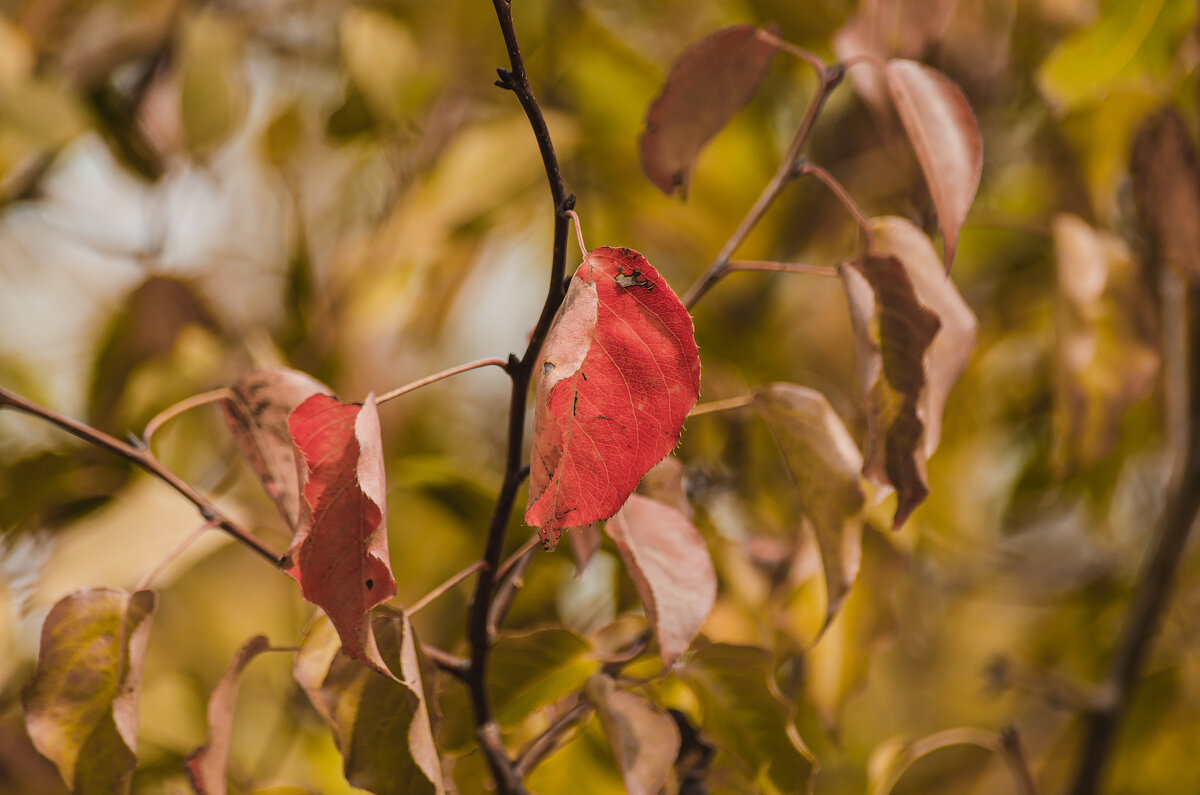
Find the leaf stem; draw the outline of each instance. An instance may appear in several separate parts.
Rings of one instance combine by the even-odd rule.
[[[500,359],[485,359],[450,368],[402,386],[376,397],[376,404],[378,405],[438,381],[464,372],[489,366],[496,366],[507,370],[507,363]]]
[[[737,409],[752,405],[754,398],[752,395],[746,395],[699,404],[694,407],[688,416],[693,417],[713,413]]]
[[[582,257],[586,257],[589,250],[586,246],[583,236],[580,221],[577,213],[573,210],[568,210],[564,213],[572,220],[576,234],[577,242]]]
[[[563,734],[590,715],[594,708],[591,703],[576,694],[574,703],[535,738],[529,742],[517,757],[514,767],[518,774],[522,776],[526,775],[547,756],[556,749]]]
[[[868,250],[873,250],[875,246],[874,232],[868,219],[839,181],[823,168],[812,163],[804,162],[799,164],[796,170],[797,176],[815,176],[832,191],[849,213],[853,216],[860,228],[865,238]]]
[[[144,445],[134,446],[121,441],[97,429],[28,400],[0,386],[0,410],[7,407],[41,419],[85,441],[114,453],[139,467],[172,488],[193,504],[204,518],[254,551],[277,568],[283,568],[282,558],[265,544],[222,513],[205,497],[167,468]]]
[[[823,61],[815,54],[777,36],[769,31],[759,27],[756,31],[757,38],[768,43],[789,54],[810,64],[817,73],[818,77],[823,77],[826,71],[826,67]]]
[[[436,587],[411,606],[405,609],[405,613],[411,617],[449,590],[485,566],[484,561],[477,561],[466,568],[458,572]]]
[[[765,187],[754,204],[708,268],[683,296],[683,303],[690,310],[708,290],[726,273],[729,260],[786,186],[797,177],[795,166],[809,138],[817,120],[831,92],[841,82],[845,71],[839,63],[827,69],[822,66],[818,73],[819,79],[818,85],[794,137],[772,178]]]
[[[165,409],[150,420],[147,424],[142,435],[143,442],[148,448],[155,432],[167,421],[193,408],[222,400],[232,396],[232,392],[226,387],[192,396]]]
[[[165,555],[143,578],[136,587],[135,591],[146,590],[155,578],[173,561],[206,531],[216,525],[216,521],[208,520],[196,527],[174,548]]]
[[[833,278],[838,276],[837,269],[833,267],[798,263],[767,261],[759,260],[734,260],[727,263],[725,272],[745,271],[766,272],[778,272],[810,275]]]

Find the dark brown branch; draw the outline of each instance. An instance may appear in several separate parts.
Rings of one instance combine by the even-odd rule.
[[[1102,690],[1105,696],[1101,704],[1086,714],[1084,735],[1071,795],[1094,795],[1099,789],[1118,729],[1167,605],[1188,538],[1200,512],[1200,288],[1189,287],[1187,291],[1186,323],[1187,333],[1186,369],[1188,418],[1185,440],[1185,457],[1180,476],[1175,478],[1164,515],[1135,587],[1134,599]]]
[[[841,82],[845,71],[839,63],[826,70],[822,69],[818,71],[819,83],[794,137],[777,170],[745,217],[705,272],[689,289],[683,297],[683,305],[691,309],[708,290],[728,272],[727,267],[730,259],[786,186],[797,178],[796,166],[818,118],[831,92]]]
[[[521,462],[525,425],[526,404],[533,366],[562,298],[569,219],[566,212],[574,208],[574,198],[568,195],[545,119],[530,85],[514,29],[510,3],[505,0],[492,0],[507,50],[511,68],[498,70],[497,85],[514,93],[526,114],[538,145],[549,184],[555,213],[553,248],[548,290],[541,314],[522,357],[510,356],[506,369],[512,380],[504,479],[488,527],[483,560],[469,612],[467,634],[470,647],[470,666],[465,675],[475,716],[476,735],[501,795],[523,795],[525,790],[503,746],[486,688],[486,671],[491,642],[489,618],[506,531],[518,489],[525,475]]]
[[[0,409],[9,408],[37,417],[81,439],[124,458],[165,483],[191,502],[205,519],[257,553],[277,568],[283,568],[281,557],[261,541],[223,514],[206,498],[164,466],[147,447],[128,444],[90,426],[60,414],[0,387]]]

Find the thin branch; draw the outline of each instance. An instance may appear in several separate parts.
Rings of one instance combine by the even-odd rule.
[[[567,210],[565,214],[570,217],[573,223],[576,235],[578,246],[580,250],[581,256],[586,256],[589,251],[584,241],[580,221],[577,213],[573,210]]]
[[[753,405],[754,398],[751,394],[742,396],[704,403],[696,405],[688,415],[689,418],[702,415],[730,410],[733,410]]]
[[[436,647],[422,644],[422,652],[441,670],[465,682],[466,674],[469,669],[470,663],[467,659],[458,657]]]
[[[484,561],[477,561],[466,568],[453,575],[428,593],[411,606],[405,610],[408,616],[413,616],[426,606],[471,575],[484,567]]]
[[[222,400],[233,396],[232,392],[226,387],[192,396],[165,409],[150,420],[147,424],[142,435],[143,443],[149,448],[153,436],[158,429],[167,421],[193,408]]]
[[[518,591],[523,585],[524,575],[533,558],[538,538],[536,534],[530,537],[535,543],[528,542],[502,566],[497,578],[499,584],[496,589],[491,609],[488,618],[488,631],[490,636],[494,637],[498,626],[502,623],[515,598]]]
[[[839,84],[844,76],[843,68],[836,64],[820,73],[818,85],[794,137],[772,178],[765,187],[754,204],[708,268],[684,295],[683,304],[690,309],[726,272],[726,266],[733,254],[761,219],[784,188],[797,177],[795,167],[808,140],[816,121],[833,89]]]
[[[536,737],[528,743],[518,756],[514,765],[516,772],[522,777],[526,775],[557,748],[563,735],[575,725],[590,715],[594,708],[592,704],[576,694],[574,703],[561,715]]]
[[[540,539],[537,534],[531,534],[530,538],[520,547],[509,556],[499,568],[496,575],[497,580],[503,579],[505,575],[527,555],[532,550],[538,545]]]
[[[811,275],[829,278],[835,278],[839,275],[835,267],[796,263],[757,260],[734,260],[727,263],[725,267],[725,272],[745,271],[752,272],[778,272]]]
[[[1093,795],[1098,791],[1120,722],[1131,698],[1167,605],[1187,541],[1200,513],[1200,288],[1189,287],[1187,291],[1186,338],[1186,365],[1187,415],[1184,465],[1175,482],[1159,527],[1136,584],[1133,602],[1102,689],[1107,697],[1101,705],[1085,715],[1085,729],[1075,776],[1070,791],[1071,795]]]
[[[837,179],[824,169],[814,164],[805,162],[798,165],[796,172],[798,176],[815,176],[831,190],[849,213],[853,216],[860,228],[866,240],[868,250],[875,248],[874,232],[869,221],[857,204]]]
[[[134,589],[139,591],[147,589],[156,577],[173,561],[206,531],[214,527],[216,523],[210,520],[204,522],[195,528],[174,548],[165,555],[143,578]]]
[[[486,683],[487,664],[492,639],[488,629],[497,569],[502,555],[506,531],[518,488],[526,473],[522,463],[527,397],[534,364],[562,299],[569,218],[566,213],[574,208],[574,197],[568,195],[546,121],[528,79],[523,58],[515,33],[510,0],[492,0],[512,68],[499,70],[497,85],[514,93],[526,115],[538,145],[550,189],[555,215],[552,256],[546,300],[522,358],[510,356],[506,368],[512,381],[504,478],[489,522],[483,557],[484,567],[480,570],[468,616],[467,636],[470,648],[470,664],[465,674],[474,713],[477,739],[501,795],[525,795],[526,791],[505,750],[494,718]]]
[[[283,568],[282,558],[265,544],[222,513],[205,497],[163,465],[146,447],[127,444],[97,429],[28,400],[0,386],[0,409],[7,407],[41,419],[85,441],[114,453],[139,467],[172,488],[192,503],[204,519],[214,522],[216,526],[250,548],[277,568]]]
[[[397,388],[381,395],[376,398],[376,404],[381,404],[408,393],[438,381],[464,372],[489,366],[496,366],[507,370],[507,362],[499,359],[485,359],[453,367],[418,380]]]

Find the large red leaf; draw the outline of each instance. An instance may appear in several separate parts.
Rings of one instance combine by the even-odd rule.
[[[706,143],[729,122],[736,113],[749,102],[768,70],[777,46],[751,25],[726,27],[690,47],[675,62],[662,90],[649,107],[640,141],[643,168],[652,182],[668,195],[678,189],[685,197],[689,178],[695,160]]]
[[[941,72],[913,61],[895,59],[888,62],[886,69],[887,85],[900,119],[916,154],[930,191],[943,237],[945,266],[948,271],[952,264],[961,228],[966,218],[980,181],[982,162],[982,139],[973,111],[960,89]]]
[[[224,417],[238,446],[291,529],[298,527],[300,514],[300,494],[292,441],[288,429],[288,415],[295,407],[313,394],[329,394],[329,388],[304,373],[284,368],[273,368],[250,372],[229,388],[231,396],[221,402]]]
[[[290,415],[288,425],[296,450],[302,500],[300,524],[288,553],[288,573],[300,583],[304,598],[323,608],[331,619],[349,656],[367,660],[368,610],[396,594],[396,585],[390,570],[385,519],[386,490],[379,422],[373,395],[363,405],[345,404],[319,393],[302,402]]]
[[[27,729],[36,748],[56,764],[65,782],[76,792],[129,793],[136,760],[141,675],[157,596],[153,591],[127,592],[108,588],[77,591],[56,602],[43,624],[37,672],[22,694]]]
[[[269,648],[269,641],[265,636],[256,635],[245,642],[237,651],[231,664],[211,694],[207,711],[209,738],[207,744],[195,751],[186,761],[186,771],[194,789],[201,795],[225,795],[227,768],[231,745],[234,710],[240,679],[245,668],[252,659]]]
[[[538,529],[547,548],[555,547],[562,530],[613,516],[630,495],[643,475],[675,447],[685,417],[695,404],[699,389],[700,366],[690,315],[662,277],[639,253],[626,248],[600,247],[588,253],[577,270],[536,365],[537,390],[531,458],[530,497],[524,520]]]
[[[664,663],[668,668],[691,644],[715,603],[717,578],[706,544],[691,522],[672,506],[636,494],[631,496],[619,512],[605,523],[605,530],[615,543],[655,629]]]

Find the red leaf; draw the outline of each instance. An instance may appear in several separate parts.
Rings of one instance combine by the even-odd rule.
[[[689,646],[713,607],[717,588],[716,574],[705,542],[693,525],[676,508],[636,494],[629,497],[623,508],[605,524],[605,530],[615,543],[656,631],[664,663],[668,668]]]
[[[397,593],[389,565],[385,516],[386,488],[378,417],[373,395],[360,407],[318,393],[305,400],[290,414],[288,425],[296,450],[302,496],[301,520],[289,552],[288,573],[300,583],[304,598],[326,610],[336,628],[348,655],[367,661],[368,611]]]
[[[895,59],[888,62],[886,69],[887,83],[898,114],[919,161],[931,194],[943,236],[945,268],[948,272],[953,261],[960,229],[965,220],[979,184],[982,165],[982,139],[972,109],[960,89],[941,72],[913,61]]]
[[[226,672],[211,694],[207,712],[209,731],[209,742],[186,759],[186,771],[193,786],[200,795],[226,795],[226,772],[231,742],[234,708],[241,676],[247,664],[270,646],[266,636],[258,635],[249,639],[239,648]]]
[[[643,167],[650,180],[668,196],[677,189],[686,197],[688,179],[695,160],[704,146],[750,100],[765,76],[776,49],[775,44],[759,36],[759,30],[746,24],[722,29],[688,48],[675,62],[662,91],[649,106],[639,145]]]
[[[291,529],[297,528],[300,514],[300,495],[292,442],[287,423],[289,413],[309,396],[319,393],[329,394],[328,388],[304,373],[284,368],[273,368],[249,373],[230,387],[232,397],[221,402],[224,417],[231,430],[236,443]]]
[[[563,529],[580,526],[612,516],[630,495],[643,475],[675,447],[685,417],[698,397],[700,365],[690,316],[663,278],[641,255],[631,249],[602,247],[589,252],[575,274],[536,365],[537,391],[531,458],[530,497],[524,521],[538,528],[544,544],[552,550]]]

